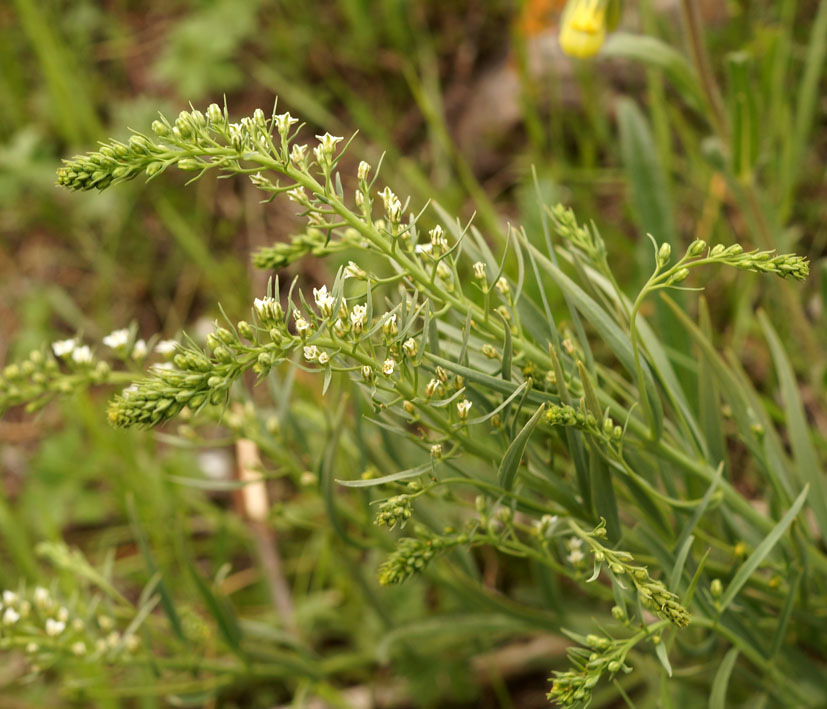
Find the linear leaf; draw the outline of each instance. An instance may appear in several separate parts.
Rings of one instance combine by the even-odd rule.
[[[804,489],[787,512],[761,543],[757,547],[736,573],[720,600],[720,612],[722,613],[735,597],[752,574],[766,557],[785,532],[802,507],[809,492],[809,485],[805,485]]]
[[[499,468],[498,477],[501,486],[505,489],[510,491],[512,489],[517,470],[529,438],[533,430],[539,421],[542,414],[545,409],[545,404],[541,404],[529,420],[508,447]]]
[[[679,90],[679,94],[693,107],[700,110],[704,103],[700,86],[696,74],[684,55],[662,41],[654,37],[618,32],[611,35],[600,53],[605,56],[621,57],[641,62],[646,65],[664,71]]]
[[[810,503],[823,540],[827,540],[827,492],[824,485],[824,473],[810,435],[810,427],[807,421],[797,382],[792,367],[779,338],[763,310],[758,315],[772,354],[785,406],[786,426],[800,481],[808,483],[813,491]]]
[[[430,461],[416,467],[379,477],[368,479],[346,480],[336,479],[337,483],[346,487],[356,488],[369,487],[375,486],[419,476],[433,469],[433,463]]]
[[[525,243],[525,249],[533,254],[538,264],[564,292],[573,304],[594,327],[602,339],[618,359],[624,368],[634,377],[636,373],[634,353],[630,339],[598,303],[592,298],[577,284],[530,243]],[[646,393],[653,410],[654,437],[659,439],[663,429],[663,411],[660,397],[648,364],[644,361],[642,365]]]
[[[720,665],[712,684],[709,702],[709,709],[726,709],[726,695],[730,676],[739,652],[738,648],[733,647],[728,651]]]

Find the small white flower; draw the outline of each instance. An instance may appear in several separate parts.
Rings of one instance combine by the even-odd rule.
[[[61,357],[66,357],[71,354],[74,349],[77,341],[73,338],[54,342],[52,348],[56,356]]]
[[[357,189],[354,194],[356,206],[361,209],[364,207],[366,202],[364,193],[359,189]]]
[[[505,295],[510,292],[510,286],[508,282],[505,277],[500,277],[497,281],[495,285],[496,288],[500,294]]]
[[[291,161],[297,168],[302,169],[306,166],[307,145],[303,144],[293,144],[290,154]]]
[[[296,331],[299,336],[303,338],[306,334],[309,329],[309,323],[302,317],[300,316],[295,319],[295,325]]]
[[[140,640],[134,633],[129,633],[124,636],[123,642],[125,647],[128,652],[135,652],[139,648],[140,644]]]
[[[482,262],[475,262],[473,265],[474,277],[479,280],[484,280],[485,278],[486,265]]]
[[[337,144],[344,139],[341,137],[333,136],[328,132],[323,135],[317,135],[316,137],[319,142],[319,147],[324,155],[330,157],[333,153]]]
[[[58,611],[56,615],[57,619],[62,622],[67,622],[69,617],[69,610],[65,607],[61,607]]]
[[[275,124],[280,135],[286,137],[289,132],[291,126],[298,123],[298,119],[291,116],[292,115],[288,112],[283,113],[275,116]]]
[[[557,521],[557,516],[545,514],[535,523],[535,527],[539,536],[544,538],[548,536],[553,526]]]
[[[391,224],[397,224],[401,221],[402,205],[400,200],[390,188],[386,186],[385,189],[378,194],[383,199],[386,214]]]
[[[18,600],[18,594],[13,591],[9,590],[4,590],[2,594],[3,603],[7,605],[14,605]]]
[[[408,356],[412,358],[416,355],[417,349],[417,342],[412,338],[410,338],[404,342],[402,346],[404,351]]]
[[[136,341],[132,351],[132,358],[137,360],[142,359],[147,356],[148,352],[147,344],[144,339],[140,339]]]
[[[388,377],[392,375],[394,371],[396,363],[393,358],[387,358],[383,363],[382,370],[383,374]]]
[[[440,385],[440,381],[436,378],[432,378],[426,386],[425,391],[425,396],[430,399],[436,392]]]
[[[334,299],[332,295],[328,293],[327,288],[324,284],[320,289],[313,289],[314,300],[322,315],[326,317],[331,314],[334,303]]]
[[[120,634],[116,631],[112,631],[106,638],[106,642],[110,649],[114,649],[120,644],[121,638]]]
[[[138,391],[138,385],[132,384],[124,389],[121,394],[124,399],[128,399],[130,396]]]
[[[65,623],[51,618],[48,618],[45,623],[45,629],[48,636],[53,637],[60,635],[65,629]]]
[[[50,604],[51,599],[50,594],[48,590],[39,586],[34,589],[33,596],[34,601],[37,606],[42,608]]]
[[[72,360],[78,364],[90,364],[93,360],[93,355],[89,346],[84,345],[74,349],[71,354]]]
[[[344,278],[349,278],[364,279],[367,275],[365,271],[361,268],[353,261],[349,261],[344,271]]]
[[[583,540],[578,537],[571,537],[566,540],[566,545],[568,549],[572,551],[579,550],[582,546]]]
[[[160,340],[155,346],[155,351],[159,354],[164,355],[168,355],[173,354],[176,350],[178,343],[174,340],[168,339],[166,340]]]
[[[15,609],[11,608],[7,608],[4,612],[2,617],[2,621],[4,625],[12,625],[16,623],[20,618],[19,613]]]
[[[363,365],[361,369],[362,376],[364,380],[370,382],[373,378],[373,369],[368,365]]]
[[[304,206],[309,206],[310,203],[304,188],[300,187],[297,187],[290,190],[286,193],[289,199],[300,204]]]
[[[176,369],[172,362],[165,362],[161,363],[157,363],[152,366],[152,370],[158,373],[172,371]]]
[[[357,171],[357,176],[360,181],[366,181],[371,170],[371,165],[365,161],[360,161]]]
[[[112,349],[124,348],[128,342],[130,334],[129,329],[123,328],[125,329],[119,329],[112,332],[102,339],[103,344]]]
[[[435,459],[441,458],[443,454],[443,446],[440,444],[433,444],[430,448],[430,456]]]
[[[397,315],[394,313],[387,318],[384,322],[382,327],[385,334],[391,336],[398,334]]]
[[[71,650],[73,654],[80,657],[86,654],[87,650],[86,646],[81,640],[76,642],[71,645]]]
[[[32,642],[30,642],[25,646],[25,651],[29,654],[34,654],[38,651],[38,647],[36,643]]]
[[[350,315],[350,319],[354,330],[357,334],[361,332],[366,321],[366,314],[367,310],[365,305],[358,305],[354,305],[353,309]]]
[[[444,252],[448,250],[448,242],[441,226],[438,225],[429,231],[430,241],[435,252],[437,251]]]
[[[308,361],[313,361],[317,360],[319,355],[319,351],[316,345],[303,346],[304,358]]]
[[[463,420],[467,419],[470,410],[472,406],[472,401],[465,399],[457,403],[457,408],[458,414],[460,419]]]
[[[567,557],[568,560],[571,564],[576,565],[583,561],[585,557],[582,551],[578,549],[573,549]]]
[[[433,244],[429,243],[423,244],[416,244],[414,249],[415,253],[422,254],[422,253],[430,255],[433,251]]]
[[[318,359],[318,363],[323,366],[329,363],[330,357],[328,353],[324,351],[319,353]]]
[[[275,299],[269,296],[265,296],[264,298],[254,298],[254,308],[261,320],[269,320],[275,318],[275,306],[276,302]]]

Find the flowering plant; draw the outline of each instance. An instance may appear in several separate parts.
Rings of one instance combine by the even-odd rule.
[[[791,687],[780,678],[803,663],[818,664],[782,647],[789,623],[807,624],[788,609],[800,588],[822,594],[827,562],[818,540],[827,530],[823,500],[809,488],[819,483],[790,460],[773,423],[735,367],[717,353],[707,333],[670,299],[664,299],[699,348],[692,366],[717,380],[741,439],[754,455],[754,466],[782,484],[773,487],[768,511],[754,506],[731,481],[728,458],[710,438],[709,414],[719,408],[717,390],[696,402],[681,382],[677,359],[644,316],[648,296],[685,287],[695,269],[720,265],[799,281],[808,275],[808,262],[799,256],[695,241],[675,260],[670,245],[653,242],[653,273],[635,297],[619,287],[598,229],[581,224],[565,206],[543,207],[541,234],[513,229],[493,247],[474,225],[455,221],[436,203],[418,210],[382,181],[381,166],[360,162],[353,175],[346,172],[348,141],[325,132],[312,146],[300,141],[302,127],[290,113],[255,114],[232,123],[227,109],[214,105],[153,122],[152,131],[65,161],[57,181],[71,190],[105,189],[143,174],[155,180],[168,170],[246,178],[270,200],[284,194],[308,222],[304,233],[252,255],[257,267],[278,270],[307,254],[344,259],[332,281],[305,294],[295,280],[286,290],[277,276],[246,312],[217,324],[203,344],[189,338],[148,344],[130,329],[116,330],[102,341],[114,357],[103,358],[77,338],[60,342],[6,368],[0,381],[0,407],[45,403],[50,397],[93,385],[130,383],[110,400],[107,419],[116,428],[151,428],[184,416],[190,430],[202,420],[225,425],[235,440],[254,440],[273,465],[286,467],[276,428],[263,427],[248,406],[251,377],[262,387],[289,370],[319,374],[323,396],[333,386],[352,395],[352,408],[339,408],[317,483],[333,525],[341,528],[348,487],[372,503],[345,507],[363,546],[384,548],[388,533],[364,525],[402,530],[376,574],[384,587],[421,575],[437,587],[474,586],[474,551],[483,547],[520,562],[555,593],[505,600],[493,586],[478,592],[508,620],[508,633],[525,633],[527,617],[558,634],[568,622],[556,597],[562,584],[582,589],[601,635],[568,633],[582,647],[571,651],[572,669],[554,674],[548,698],[562,706],[587,706],[602,676],[612,681],[653,657],[671,677],[673,664],[690,665],[693,648],[731,646],[768,695],[808,703],[819,690]],[[332,462],[343,434],[360,447],[365,437],[361,416],[411,449],[412,466],[399,470],[392,457],[378,453],[360,476],[338,467],[339,494],[334,494]],[[553,287],[567,307],[565,325],[548,300]],[[776,640],[761,640],[750,628],[770,620]],[[141,378],[130,371],[149,357],[159,358]],[[804,509],[812,510],[817,528],[802,523]],[[16,625],[20,611],[11,603],[8,625]],[[295,470],[296,484],[304,484],[306,471]],[[774,330],[765,319],[766,336],[774,343]]]

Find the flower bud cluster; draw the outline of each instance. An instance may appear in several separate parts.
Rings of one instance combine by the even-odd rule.
[[[252,326],[245,321],[240,322],[234,332],[220,326],[207,336],[207,344],[212,353],[195,347],[178,346],[171,362],[153,367],[149,378],[143,379],[128,387],[110,401],[108,412],[109,422],[116,427],[152,427],[177,415],[185,406],[194,411],[207,404],[217,405],[226,401],[231,386],[245,371],[252,370],[262,376],[283,358],[284,349],[295,345],[295,338],[288,333],[281,319],[283,312],[279,303],[270,297],[256,300],[256,311],[263,325],[268,328],[272,342],[247,345],[239,339],[257,340]]]
[[[381,566],[379,572],[379,580],[382,585],[400,584],[416,573],[421,571],[433,558],[451,548],[468,543],[469,537],[465,534],[454,535],[436,536],[430,535],[419,538],[411,537],[402,538],[399,542],[396,549]]]
[[[551,679],[552,686],[546,697],[552,702],[563,707],[585,707],[590,703],[593,690],[605,673],[611,677],[621,670],[627,672],[632,669],[624,664],[626,649],[623,642],[591,634],[584,639],[587,647],[573,648],[568,652],[574,668],[564,672],[557,671]]]
[[[94,188],[102,190],[115,183],[130,180],[143,171],[147,171],[148,176],[150,166],[159,165],[150,176],[158,173],[162,168],[162,164],[158,162],[158,156],[166,151],[151,142],[146,136],[136,133],[127,142],[113,141],[102,146],[100,150],[77,156],[63,161],[65,165],[57,170],[57,184],[72,190],[89,190]]]
[[[107,362],[96,359],[90,347],[82,344],[76,338],[53,342],[52,352],[36,350],[31,352],[26,359],[6,366],[0,372],[0,414],[15,405],[26,404],[33,410],[43,406],[56,395],[66,395],[96,385],[108,383],[112,377],[112,369]]]
[[[601,522],[591,533],[578,535],[578,539],[585,540],[589,545],[597,564],[605,564],[614,575],[630,579],[637,591],[642,605],[661,618],[669,621],[680,629],[686,627],[690,621],[690,614],[681,604],[677,595],[668,590],[661,581],[651,578],[646,567],[634,564],[632,555],[628,552],[613,550],[603,545],[600,540],[606,537],[605,520]]]
[[[597,232],[586,227],[579,225],[572,209],[558,203],[550,211],[551,221],[557,235],[585,254],[592,262],[598,262],[605,257],[605,247]]]
[[[322,230],[315,228],[309,228],[304,232],[295,236],[286,242],[278,242],[270,246],[264,247],[253,254],[253,263],[257,268],[276,271],[286,267],[307,255],[322,257],[345,250],[353,246],[348,241],[340,239],[330,240]]]
[[[576,409],[569,405],[550,405],[544,415],[544,419],[547,424],[554,426],[574,427],[602,438],[608,443],[616,445],[620,442],[623,432],[622,428],[614,423],[612,419],[608,417],[599,423],[594,415],[582,409]]]
[[[382,502],[375,520],[375,524],[379,526],[385,526],[392,530],[398,524],[403,527],[407,521],[412,516],[413,511],[409,495],[397,495]]]

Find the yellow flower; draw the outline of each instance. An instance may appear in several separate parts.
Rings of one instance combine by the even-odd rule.
[[[607,3],[603,0],[569,0],[563,15],[560,28],[559,39],[560,46],[564,53],[570,56],[580,58],[587,58],[595,55],[603,45],[607,33],[606,10]]]

